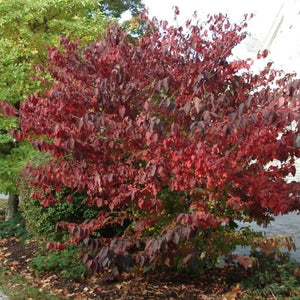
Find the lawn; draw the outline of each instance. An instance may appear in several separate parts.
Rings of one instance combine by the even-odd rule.
[[[9,299],[21,300],[22,299],[48,299],[55,300],[62,299],[62,297],[57,296],[53,291],[49,291],[40,287],[36,285],[30,284],[27,279],[17,274],[15,274],[10,270],[12,269],[1,266],[0,271],[0,290],[7,295],[9,295]]]

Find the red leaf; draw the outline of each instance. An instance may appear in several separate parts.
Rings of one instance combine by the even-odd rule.
[[[146,140],[148,140],[149,141],[152,135],[152,132],[147,131],[145,137],[146,135]]]
[[[68,139],[67,146],[69,149],[73,150],[75,146],[75,142],[74,137],[73,139],[72,137]]]
[[[199,113],[201,108],[201,100],[197,97],[196,97],[193,99],[195,108],[197,113]]]
[[[183,109],[187,115],[190,111],[191,107],[191,103],[189,102],[188,102],[184,105]]]
[[[85,253],[83,257],[83,263],[86,264],[89,259],[89,257],[90,257],[88,253]]]
[[[152,165],[150,168],[149,174],[151,177],[155,177],[154,176],[156,172],[157,166],[156,165]]]
[[[96,203],[97,207],[102,207],[103,205],[103,199],[101,198],[97,198]]]
[[[11,116],[15,116],[17,114],[17,110],[11,105],[9,104],[5,101],[1,101],[0,105],[1,109],[2,112],[4,116],[8,117]]]
[[[263,49],[262,56],[264,58],[266,58],[268,55],[268,51],[266,48],[264,51]]]
[[[154,143],[155,141],[155,144],[158,140],[158,135],[159,134],[155,133],[152,135],[152,139]]]
[[[179,15],[180,13],[179,8],[176,6],[174,6],[174,11],[175,15]]]
[[[124,118],[125,113],[126,109],[124,105],[119,105],[119,113],[122,118]]]

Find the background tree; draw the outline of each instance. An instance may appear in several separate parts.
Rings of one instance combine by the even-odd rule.
[[[201,24],[193,25],[187,21],[186,32],[181,28],[168,27],[166,22],[150,22],[144,15],[145,36],[135,41],[117,27],[110,28],[102,41],[93,43],[82,52],[82,47],[66,38],[61,39],[62,51],[55,47],[50,50],[48,71],[54,81],[53,86],[42,94],[34,94],[21,104],[19,112],[6,103],[2,103],[2,111],[7,115],[19,113],[21,131],[16,131],[14,137],[19,140],[25,138],[33,142],[36,148],[51,154],[53,159],[46,165],[27,167],[27,171],[36,190],[34,198],[40,200],[44,206],[52,206],[58,201],[72,201],[71,193],[63,199],[58,197],[65,188],[84,196],[82,202],[87,206],[98,205],[99,214],[79,224],[62,222],[61,226],[68,228],[73,243],[83,243],[86,249],[85,264],[94,271],[102,271],[111,266],[117,273],[130,268],[134,263],[152,268],[160,264],[180,268],[188,265],[196,271],[214,265],[222,254],[229,256],[237,245],[250,245],[271,251],[276,241],[265,244],[249,229],[236,232],[236,221],[268,222],[275,215],[299,210],[299,185],[295,182],[287,183],[284,178],[290,173],[295,174],[294,161],[300,154],[295,142],[299,131],[299,83],[290,75],[283,75],[272,69],[270,63],[258,75],[250,72],[251,62],[247,60],[232,60],[231,51],[245,36],[246,21],[239,25],[231,25],[226,17],[220,14]],[[266,168],[276,158],[280,164]],[[120,225],[122,230],[106,231]],[[266,57],[268,51],[263,51],[258,57]],[[63,248],[58,242],[54,247]],[[246,266],[251,260],[243,261]]]
[[[101,10],[102,10],[104,14],[118,18],[119,18],[124,11],[128,11],[129,10],[133,16],[137,16],[141,13],[144,8],[144,5],[143,5],[141,0],[105,0],[107,1],[102,1],[100,2]]]
[[[109,16],[118,16],[125,10],[130,9],[135,12],[141,5],[139,1],[131,1],[127,4],[123,1],[114,5],[107,3],[106,16],[102,12],[102,8],[106,7],[105,1],[85,0],[76,0],[72,1],[64,0],[18,0],[6,1],[0,0],[0,62],[0,99],[4,99],[9,103],[18,108],[20,102],[26,100],[28,94],[43,90],[45,86],[39,81],[33,81],[32,77],[36,75],[33,66],[38,66],[46,62],[48,45],[58,45],[60,35],[68,35],[72,40],[80,39],[83,46],[93,41],[104,28]],[[16,210],[18,201],[17,194],[17,183],[19,170],[31,159],[36,159],[37,154],[27,142],[17,142],[10,137],[9,130],[18,127],[18,118],[12,118],[6,119],[0,114],[0,191],[10,195],[6,219],[10,218]]]

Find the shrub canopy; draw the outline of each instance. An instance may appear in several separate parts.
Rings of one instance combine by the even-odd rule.
[[[58,200],[56,194],[66,187],[74,192],[83,194],[86,206],[95,204],[100,208],[97,216],[80,224],[60,223],[69,229],[72,243],[82,242],[89,251],[84,257],[85,264],[97,272],[116,265],[119,271],[126,270],[134,263],[151,266],[162,263],[169,265],[204,265],[233,250],[236,244],[250,244],[249,232],[234,232],[236,220],[254,220],[259,223],[270,220],[271,214],[287,213],[299,209],[299,187],[296,182],[287,183],[284,179],[289,173],[295,174],[294,160],[299,156],[296,140],[299,129],[299,81],[292,81],[293,77],[273,70],[270,63],[258,75],[250,72],[251,60],[232,60],[232,49],[245,38],[246,19],[239,25],[233,25],[221,14],[209,18],[206,23],[193,25],[188,21],[185,28],[168,27],[167,22],[150,21],[142,14],[144,36],[135,40],[117,27],[109,28],[103,40],[91,44],[84,49],[77,43],[72,43],[65,37],[61,39],[62,52],[56,46],[50,49],[48,71],[54,81],[52,87],[44,92],[32,95],[19,107],[20,131],[14,132],[17,139],[29,139],[39,151],[49,152],[53,157],[50,163],[37,168],[28,166],[27,171],[36,190],[34,197],[42,202],[44,206],[53,206]],[[106,236],[101,230],[119,224],[122,228],[121,232]],[[3,112],[14,113],[12,108],[3,103]],[[275,158],[282,163],[266,168]],[[71,194],[66,197],[66,201],[73,201]],[[263,51],[260,56],[265,57],[268,51]]]

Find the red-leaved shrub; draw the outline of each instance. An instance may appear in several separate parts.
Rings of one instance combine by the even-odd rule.
[[[273,70],[270,62],[259,74],[252,74],[250,60],[232,60],[232,49],[245,38],[246,19],[241,25],[231,25],[226,16],[220,15],[208,18],[207,23],[194,25],[187,21],[186,28],[169,27],[166,22],[150,21],[142,15],[144,36],[139,38],[133,37],[114,26],[109,29],[104,38],[82,49],[79,43],[71,43],[68,38],[60,39],[64,52],[54,47],[49,49],[49,63],[47,70],[55,82],[42,94],[30,95],[19,109],[20,131],[14,136],[31,140],[37,149],[49,152],[53,158],[50,164],[26,168],[36,192],[32,195],[46,206],[52,206],[57,200],[56,194],[65,187],[77,193],[86,194],[85,205],[95,204],[100,208],[97,217],[79,224],[60,223],[70,231],[70,242],[83,243],[86,253],[83,258],[85,265],[95,271],[102,271],[112,267],[117,273],[136,265],[154,267],[155,265],[204,267],[215,263],[220,255],[231,253],[238,244],[245,245],[251,242],[248,231],[235,232],[235,220],[246,220],[261,223],[269,220],[271,215],[299,210],[299,185],[295,182],[288,183],[283,179],[290,173],[295,174],[294,160],[300,153],[295,143],[299,130],[299,81]],[[266,164],[276,159],[282,163],[267,168]],[[48,247],[64,248],[58,242]],[[65,201],[72,201],[71,193]],[[4,111],[10,111],[3,102]]]

